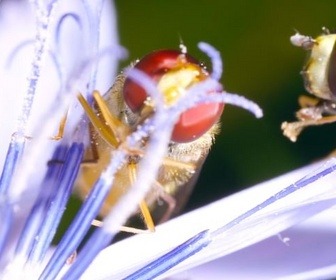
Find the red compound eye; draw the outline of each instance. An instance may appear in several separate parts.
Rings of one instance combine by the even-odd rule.
[[[170,70],[181,66],[181,58],[184,58],[186,62],[193,64],[199,64],[197,60],[186,54],[184,54],[177,50],[159,50],[150,53],[141,59],[134,67],[142,71],[151,77],[154,81],[158,82],[162,76]],[[123,91],[124,99],[126,103],[132,111],[136,112],[142,109],[143,104],[147,97],[146,91],[140,86],[134,82],[130,79],[126,78]]]
[[[223,111],[224,107],[224,103],[210,103],[208,104],[202,104],[195,107],[189,109],[182,113],[179,120],[176,124],[173,131],[171,139],[175,142],[182,143],[190,142],[196,140],[204,134],[217,122],[221,115]]]
[[[152,78],[164,96],[165,101],[168,106],[174,103],[190,86],[194,85],[207,78],[208,74],[200,65],[198,61],[189,55],[176,50],[160,50],[151,53],[140,60],[134,67],[144,72]],[[223,103],[210,103],[208,104],[202,104],[189,109],[182,113],[179,120],[176,124],[173,131],[171,140],[175,142],[182,143],[193,141],[200,137],[210,129],[217,121],[220,117],[224,107]],[[145,90],[130,79],[126,78],[123,91],[124,99],[126,103],[133,112],[139,112],[143,109],[144,103],[147,98],[147,94]]]

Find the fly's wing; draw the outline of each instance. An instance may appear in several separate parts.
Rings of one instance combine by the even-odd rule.
[[[194,171],[180,170],[179,168],[173,167],[162,166],[160,172],[157,182],[153,186],[146,198],[146,202],[150,209],[151,215],[155,225],[162,223],[176,216],[181,212],[188,201],[199,176],[203,164],[207,156],[203,156],[199,161]],[[145,229],[142,216],[139,211],[139,214],[132,216],[126,225],[132,227]],[[165,179],[163,182],[162,175],[163,171]]]
[[[204,163],[206,159],[206,156],[200,160],[198,164],[198,165],[189,181],[180,186],[176,191],[173,196],[175,198],[176,204],[174,210],[171,215],[171,219],[172,218],[178,215],[179,215],[184,208],[187,203],[200,175],[200,172]]]
[[[205,160],[213,143],[214,135],[218,133],[218,124],[217,124],[200,138],[190,143],[178,144],[174,144],[170,145],[167,155],[167,159],[174,161],[173,164],[168,161],[164,161],[157,178],[157,184],[153,188],[151,192],[147,197],[146,200],[152,210],[151,212],[155,222],[157,223],[161,223],[179,214],[187,202],[191,194],[199,175]]]

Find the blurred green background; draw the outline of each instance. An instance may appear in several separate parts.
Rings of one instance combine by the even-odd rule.
[[[240,108],[227,106],[222,117],[222,130],[206,162],[187,208],[188,210],[215,200],[224,196],[309,163],[328,154],[336,147],[333,124],[322,127],[315,127],[305,130],[297,142],[293,143],[283,136],[280,128],[281,122],[294,120],[294,112],[298,109],[297,100],[299,95],[305,93],[300,72],[307,56],[305,51],[290,45],[289,38],[296,30],[305,35],[318,36],[323,26],[333,30],[336,26],[336,1],[276,1],[256,0],[250,1],[242,0],[226,1],[222,0],[202,1],[173,0],[169,1],[140,0],[136,1],[124,0],[116,0],[121,44],[129,50],[131,60],[141,57],[152,50],[166,48],[178,48],[181,39],[188,48],[188,52],[202,61],[209,61],[197,48],[197,42],[206,41],[220,50],[224,63],[224,74],[222,81],[227,91],[241,94],[258,103],[264,109],[264,119],[258,120]]]

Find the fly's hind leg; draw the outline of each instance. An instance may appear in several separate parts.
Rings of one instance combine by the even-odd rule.
[[[176,207],[176,203],[177,203],[175,198],[164,190],[164,188],[160,183],[156,181],[155,183],[155,187],[158,194],[158,199],[161,199],[165,204],[166,209],[163,210],[163,214],[161,216],[158,221],[158,225],[159,224],[163,223],[170,219]]]
[[[172,158],[167,157],[163,159],[164,165],[172,168],[181,170],[184,172],[189,172],[192,174],[188,181],[183,185],[178,187],[180,188],[171,192],[177,195],[177,196],[172,195],[169,190],[170,189],[168,185],[163,186],[160,182],[156,181],[154,185],[157,195],[158,199],[161,199],[164,204],[161,208],[162,210],[158,219],[157,219],[159,224],[165,222],[170,219],[173,215],[177,213],[181,210],[195,183],[197,178],[197,174],[195,174],[197,167],[196,163],[190,162],[184,162],[176,160]]]

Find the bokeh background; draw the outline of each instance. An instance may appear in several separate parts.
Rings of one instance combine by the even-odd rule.
[[[222,81],[227,91],[241,94],[258,103],[264,109],[264,119],[258,120],[240,108],[227,106],[222,117],[222,130],[206,162],[186,210],[190,210],[250,186],[307,164],[326,155],[336,147],[335,138],[335,125],[331,124],[323,127],[313,127],[305,130],[296,143],[292,143],[282,135],[280,128],[281,123],[286,120],[294,120],[294,113],[298,108],[297,97],[305,92],[300,72],[307,56],[305,51],[290,45],[289,38],[297,30],[302,34],[314,36],[321,34],[323,25],[333,31],[336,26],[336,2],[331,0],[327,1],[300,1],[236,0],[232,1],[218,0],[207,1],[203,0],[176,0],[164,1],[150,0],[144,1],[116,0],[121,44],[128,49],[132,60],[139,58],[152,50],[166,48],[178,48],[181,39],[188,48],[189,53],[201,60],[207,62],[207,57],[197,49],[197,42],[206,41],[220,50],[224,63],[224,74]],[[130,62],[125,60],[123,66]]]

